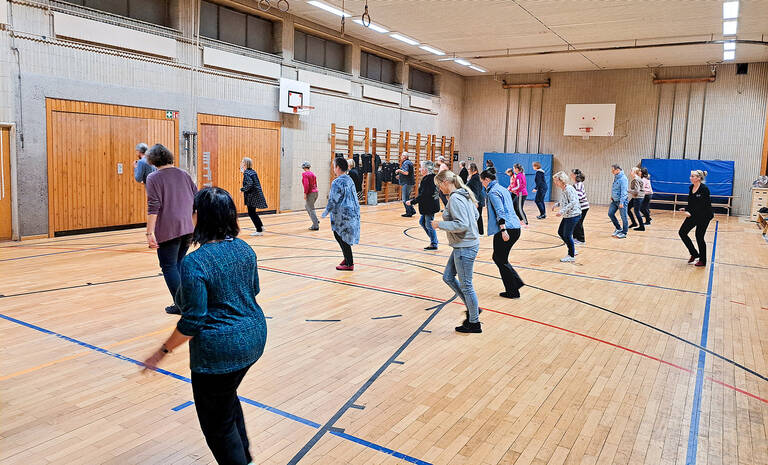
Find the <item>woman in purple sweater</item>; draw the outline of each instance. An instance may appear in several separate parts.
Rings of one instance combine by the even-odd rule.
[[[173,299],[180,284],[180,272],[181,262],[189,247],[194,226],[192,221],[193,203],[197,188],[189,174],[185,171],[173,166],[173,154],[161,144],[155,144],[146,154],[147,161],[158,169],[147,177],[146,185],[148,209],[146,238],[149,248],[156,249],[159,261],[167,287]],[[181,314],[179,308],[175,304],[165,308],[168,314]]]

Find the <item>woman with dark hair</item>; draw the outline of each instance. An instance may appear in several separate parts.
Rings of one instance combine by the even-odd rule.
[[[645,231],[645,223],[642,217],[642,204],[645,196],[640,168],[634,166],[631,170],[631,178],[629,190],[630,206],[627,213],[631,221],[629,227],[636,231]]]
[[[581,170],[577,169],[573,169],[570,174],[570,178],[574,183],[573,185],[574,189],[577,193],[581,211],[581,215],[573,231],[573,239],[575,244],[585,244],[585,236],[583,224],[590,207],[585,190],[583,182],[585,180],[585,176]]]
[[[181,316],[174,331],[156,352],[144,361],[145,370],[155,370],[159,362],[177,347],[189,340],[191,379],[194,402],[201,428],[211,451],[218,464],[245,465],[252,462],[242,409],[237,394],[237,390],[247,371],[262,356],[267,334],[265,318],[255,299],[260,290],[256,255],[248,243],[236,238],[239,232],[236,207],[229,193],[222,188],[210,187],[199,191],[194,199],[195,223],[193,241],[201,246],[183,259],[181,270],[181,285],[176,295],[176,302],[181,311]]]
[[[257,230],[250,235],[252,236],[263,236],[263,224],[257,212],[257,209],[266,209],[267,205],[265,197],[257,174],[253,168],[253,164],[251,158],[246,157],[241,161],[240,170],[243,174],[243,185],[240,190],[244,193],[244,202],[247,208],[248,214]]]
[[[484,235],[484,228],[482,214],[483,207],[485,206],[485,194],[482,182],[481,181],[477,166],[474,162],[470,164],[469,171],[470,177],[468,182],[466,183],[468,188],[472,191],[477,201],[477,207],[479,215],[477,221],[478,231],[480,235]]]
[[[645,195],[641,206],[641,210],[645,217],[645,224],[647,225],[651,224],[650,210],[649,205],[651,200],[653,196],[653,191],[648,170],[645,168],[641,168],[641,175],[643,184],[643,188]]]
[[[347,160],[341,157],[336,157],[333,162],[333,169],[336,176],[332,183],[326,208],[322,215],[323,218],[331,214],[331,226],[335,238],[339,244],[345,259],[335,269],[342,271],[354,271],[354,264],[351,246],[359,242],[360,230],[360,213],[359,202],[354,182],[347,173],[349,166]]]
[[[523,168],[520,163],[515,163],[513,166],[513,174],[516,180],[514,193],[516,196],[514,200],[514,209],[519,219],[526,225],[528,225],[527,217],[524,211],[525,201],[528,195],[527,186],[527,182]]]
[[[709,224],[714,217],[709,189],[703,182],[707,175],[707,171],[697,170],[690,171],[690,182],[688,200],[687,206],[679,209],[686,217],[679,230],[679,236],[691,254],[687,264],[693,264],[698,267],[706,267],[706,246],[705,235]],[[693,228],[696,229],[695,233],[698,249],[697,251],[688,235]]]
[[[422,175],[417,196],[411,199],[406,202],[407,207],[418,203],[419,207],[420,218],[419,223],[427,234],[430,240],[430,245],[423,250],[438,250],[438,239],[435,229],[431,226],[435,214],[440,211],[440,201],[434,181],[435,176],[434,172],[435,164],[431,161],[427,160],[421,162],[420,170]]]
[[[187,252],[194,227],[192,220],[193,201],[197,188],[192,179],[187,172],[173,166],[173,154],[161,144],[156,144],[147,151],[146,156],[147,161],[158,169],[147,176],[146,185],[148,211],[146,237],[149,248],[156,249],[160,265],[167,286],[172,297],[176,294],[180,281],[181,262]],[[175,304],[165,308],[168,314],[179,314],[180,310]]]
[[[499,270],[505,291],[498,294],[502,297],[509,298],[520,298],[519,290],[524,284],[520,277],[509,262],[508,258],[512,247],[520,237],[521,224],[515,213],[511,196],[508,190],[500,186],[496,179],[496,175],[485,169],[480,175],[481,182],[485,188],[488,208],[488,235],[493,237],[493,260]]]
[[[485,163],[486,169],[494,174],[497,174],[496,169],[494,164],[493,161],[489,160],[485,160]]]

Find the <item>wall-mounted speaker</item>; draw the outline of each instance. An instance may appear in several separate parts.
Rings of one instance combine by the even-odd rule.
[[[737,65],[736,74],[738,75],[742,75],[742,74],[746,75],[748,72],[748,63],[740,63],[738,64]]]

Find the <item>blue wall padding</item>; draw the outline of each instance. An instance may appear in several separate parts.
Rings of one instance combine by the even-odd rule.
[[[535,160],[542,164],[541,168],[545,171],[545,177],[548,187],[548,191],[544,200],[549,202],[552,190],[552,172],[553,154],[506,153],[486,152],[483,159],[483,167],[486,160],[491,160],[494,164],[497,170],[497,179],[500,184],[505,187],[509,186],[510,178],[505,174],[506,168],[512,168],[515,163],[519,163],[523,166],[526,176],[528,195],[528,199],[533,199],[535,195],[532,191],[535,185],[535,172],[531,165]]]

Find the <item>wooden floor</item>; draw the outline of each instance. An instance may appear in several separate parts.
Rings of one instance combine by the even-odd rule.
[[[686,265],[687,254],[676,233],[682,217],[659,211],[647,232],[631,232],[628,240],[613,239],[605,207],[593,207],[587,219],[587,241],[574,265],[557,261],[566,253],[556,234],[559,219],[532,220],[510,257],[526,283],[519,301],[504,300],[488,237],[483,239],[474,282],[482,309],[483,335],[457,335],[452,328],[462,321],[464,308],[454,302],[440,275],[450,249],[442,242],[438,252],[423,252],[426,237],[414,218],[400,218],[401,206],[362,207],[362,243],[355,247],[356,271],[335,272],[341,255],[325,220],[318,232],[309,232],[305,212],[265,217],[264,237],[244,236],[259,256],[262,293],[257,298],[269,319],[267,348],[240,387],[255,464],[285,464],[298,457],[302,464],[375,464],[684,463],[691,453],[699,464],[768,464],[768,247],[752,222],[719,216],[706,237],[716,257],[705,270]],[[142,229],[0,245],[0,464],[212,464],[191,401],[187,348],[179,349],[162,363],[163,373],[141,374],[138,364],[163,341],[178,319],[162,311],[170,302],[154,252],[146,248]],[[698,349],[705,332],[707,353]]]

